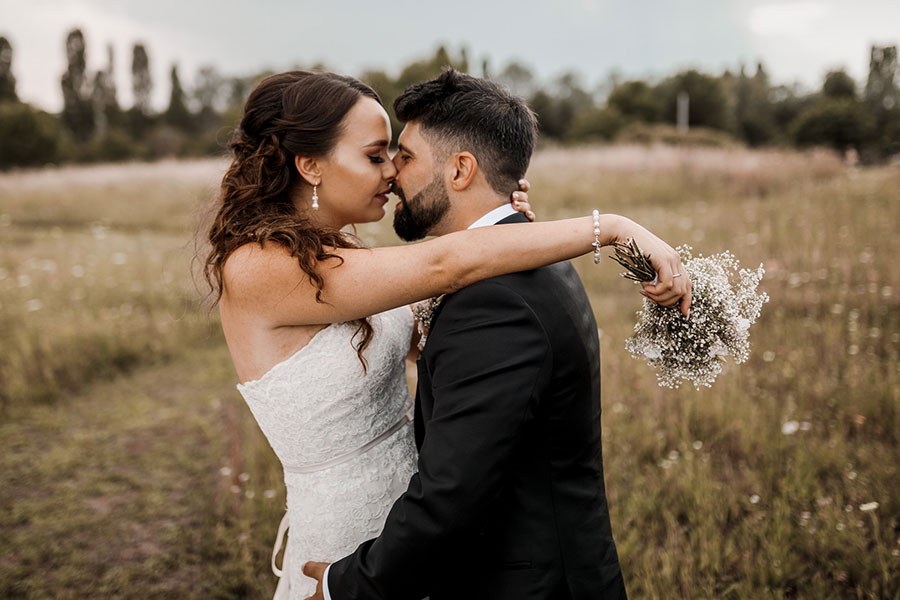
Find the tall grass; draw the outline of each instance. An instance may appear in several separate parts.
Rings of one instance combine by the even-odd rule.
[[[113,376],[136,365],[169,358],[186,345],[205,339],[219,340],[217,323],[209,320],[198,300],[198,289],[189,274],[194,248],[192,234],[199,210],[212,195],[218,162],[209,161],[194,163],[161,163],[156,165],[106,166],[0,174],[0,304],[3,310],[0,320],[0,406],[55,399],[94,379]]]
[[[540,219],[587,214],[592,208],[629,215],[674,244],[688,243],[704,255],[730,248],[746,266],[766,265],[762,287],[772,298],[751,333],[753,352],[747,364],[728,368],[709,391],[659,389],[651,369],[623,350],[641,297],[610,260],[596,267],[588,257],[575,261],[592,301],[602,333],[605,469],[613,526],[629,594],[636,598],[899,598],[900,590],[900,271],[896,267],[900,213],[900,169],[847,170],[831,154],[623,146],[545,151],[535,157],[530,172],[533,204]],[[70,390],[149,362],[170,361],[166,377],[196,378],[197,360],[189,360],[192,348],[211,346],[208,379],[227,379],[215,394],[216,409],[203,426],[220,450],[196,455],[219,482],[206,506],[213,518],[200,525],[216,540],[234,540],[236,551],[215,555],[230,584],[216,592],[220,597],[263,597],[272,591],[266,553],[277,525],[280,466],[233,387],[233,371],[190,277],[191,230],[200,200],[210,196],[223,165],[213,161],[101,170],[38,172],[0,177],[0,302],[2,309],[0,389],[5,400],[25,412],[36,400],[53,400],[60,409],[78,398]],[[396,243],[388,222],[360,226],[358,234],[370,244]],[[183,383],[185,415],[209,399]],[[49,544],[37,528],[19,540]],[[40,575],[27,569],[16,571],[26,578]]]

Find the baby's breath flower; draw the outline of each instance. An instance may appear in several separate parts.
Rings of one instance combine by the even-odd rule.
[[[721,372],[724,357],[731,357],[737,365],[749,359],[749,329],[759,316],[762,305],[770,300],[765,292],[756,292],[765,272],[762,263],[756,270],[740,269],[738,260],[728,251],[707,257],[693,257],[690,246],[679,246],[677,250],[681,256],[686,271],[691,280],[693,297],[689,319],[683,316],[678,306],[663,307],[645,298],[634,329],[634,335],[625,341],[626,349],[636,358],[643,359],[656,369],[660,387],[678,388],[684,380],[691,381],[696,388],[709,387]]]

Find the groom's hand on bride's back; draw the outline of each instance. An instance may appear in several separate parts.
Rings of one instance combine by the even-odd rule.
[[[305,563],[302,567],[303,574],[309,577],[317,580],[316,593],[305,600],[324,600],[323,583],[323,579],[325,571],[330,563],[309,561]]]

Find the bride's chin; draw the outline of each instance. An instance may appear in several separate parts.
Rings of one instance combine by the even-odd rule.
[[[361,224],[378,222],[385,217],[386,213],[383,207],[375,209],[364,214],[359,214],[353,220],[353,224]]]
[[[373,211],[373,218],[371,218],[369,222],[377,222],[381,220],[386,216],[386,212],[383,206],[379,207]]]

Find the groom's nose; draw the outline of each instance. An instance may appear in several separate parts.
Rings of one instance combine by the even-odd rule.
[[[395,179],[397,175],[399,170],[396,164],[392,158],[391,160],[385,161],[384,165],[383,174],[385,180],[391,182]]]
[[[400,154],[401,154],[398,150],[392,158],[391,161],[394,166],[395,170],[399,173],[402,167],[400,160]]]

